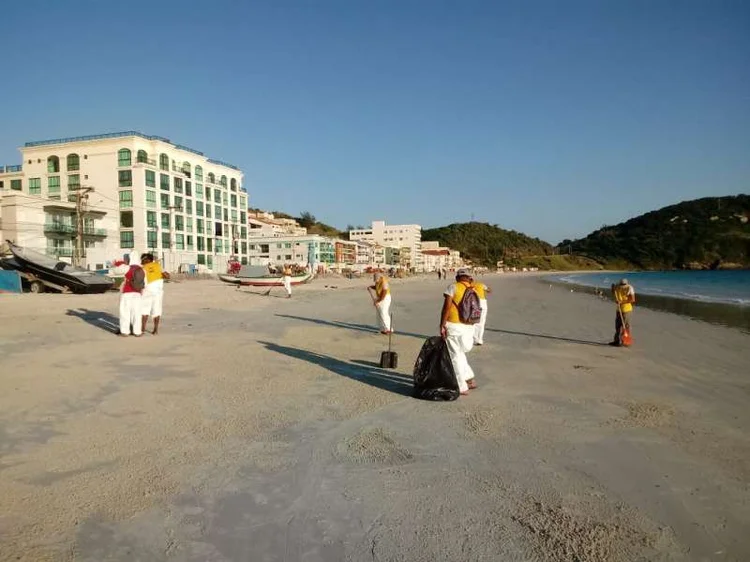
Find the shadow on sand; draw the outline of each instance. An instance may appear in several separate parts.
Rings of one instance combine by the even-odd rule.
[[[119,334],[119,318],[109,313],[100,311],[94,311],[82,308],[70,309],[65,313],[68,316],[76,317],[91,325],[110,333]]]
[[[301,320],[322,325],[358,331],[369,333],[378,334],[379,330],[371,325],[367,325],[352,323],[337,321],[330,321],[319,319],[283,314],[276,314],[277,317],[287,318],[297,320]],[[422,339],[428,339],[425,335],[401,331],[397,329],[393,333],[397,335],[407,336]]]
[[[320,366],[338,375],[367,384],[371,386],[405,396],[411,397],[413,385],[411,377],[374,367],[369,362],[359,361],[355,364],[329,356],[297,348],[284,346],[264,341],[258,341],[268,349],[275,352]]]
[[[486,331],[500,333],[509,335],[513,335],[529,337],[546,339],[584,345],[600,346],[609,347],[608,343],[576,339],[557,336],[524,332],[489,328],[486,328]]]

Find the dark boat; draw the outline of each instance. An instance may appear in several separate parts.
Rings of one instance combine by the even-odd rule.
[[[103,293],[112,288],[114,284],[113,280],[102,275],[59,261],[52,257],[20,247],[8,241],[8,245],[14,257],[14,268],[23,273],[31,274],[42,282],[60,290],[81,294]]]

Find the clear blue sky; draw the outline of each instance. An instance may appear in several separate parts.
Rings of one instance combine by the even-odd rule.
[[[25,141],[133,129],[170,138],[243,168],[252,206],[297,213],[306,210],[339,227],[381,219],[435,226],[476,218],[556,242],[683,199],[750,192],[750,2],[714,0],[468,1],[354,0],[163,2],[23,1],[3,5],[0,163],[19,163],[17,148]]]

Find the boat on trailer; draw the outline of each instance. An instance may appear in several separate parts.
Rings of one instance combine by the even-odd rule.
[[[112,279],[94,272],[57,260],[53,257],[24,248],[8,241],[8,246],[14,258],[3,262],[8,269],[15,269],[30,283],[32,292],[41,292],[48,288],[56,289],[62,292],[70,292],[80,294],[88,294],[103,293],[112,288],[115,283]]]
[[[221,281],[238,286],[249,286],[270,288],[283,286],[282,276],[276,274],[270,273],[267,267],[263,266],[254,266],[242,265],[235,273],[219,274],[218,276]],[[305,273],[291,276],[291,283],[293,286],[303,284],[308,282],[313,278],[313,273]]]

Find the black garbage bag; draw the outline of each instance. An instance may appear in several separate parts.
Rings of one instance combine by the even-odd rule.
[[[447,401],[456,400],[460,395],[458,383],[449,354],[446,342],[443,338],[436,336],[427,339],[423,345],[415,364],[413,373],[414,385],[414,396],[421,399],[437,401]]]

